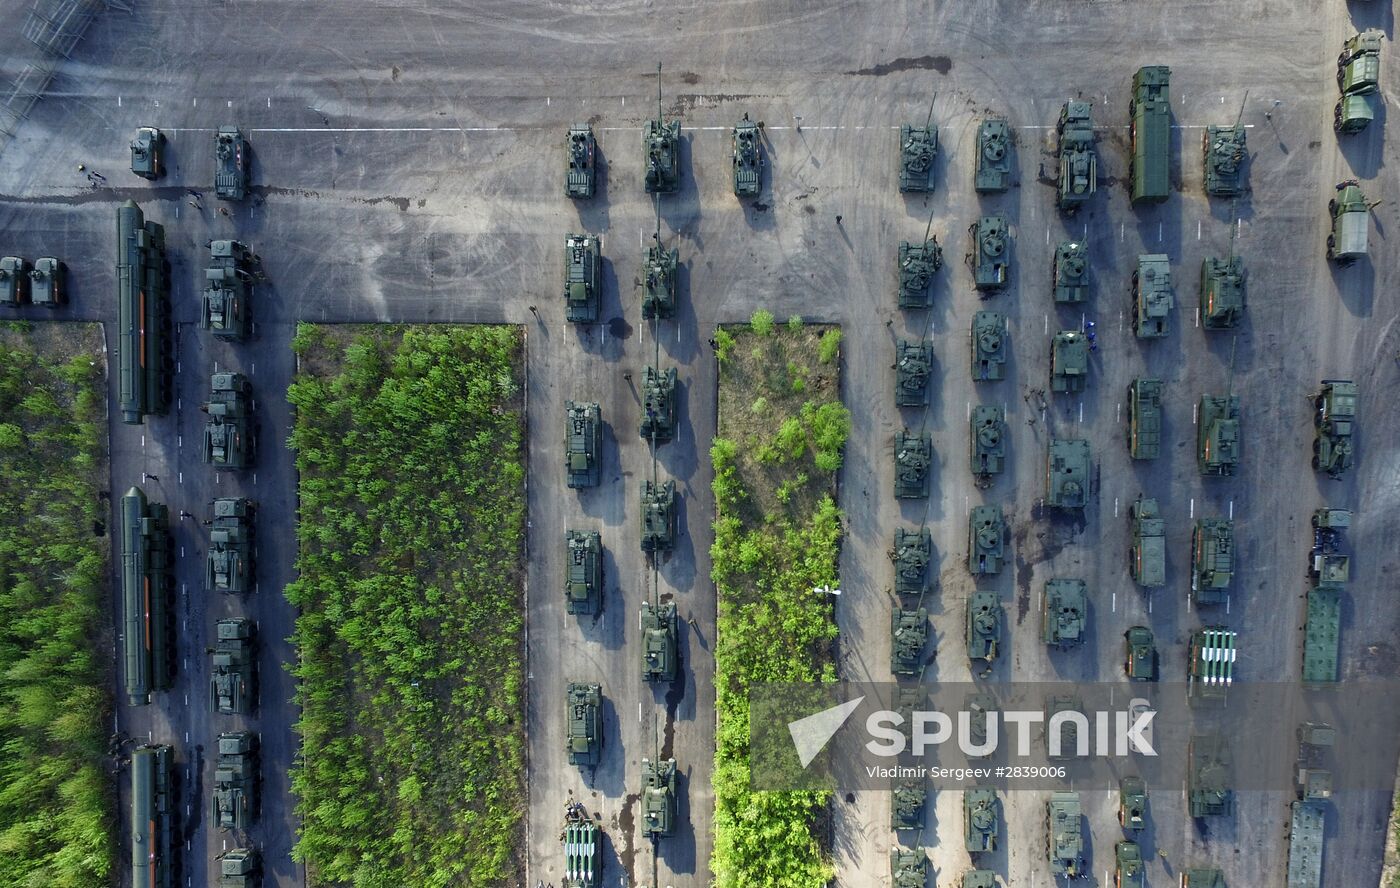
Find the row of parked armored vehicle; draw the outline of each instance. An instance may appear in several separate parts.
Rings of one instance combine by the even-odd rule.
[[[22,257],[7,256],[0,259],[0,306],[15,308],[31,305],[54,309],[61,307],[68,302],[66,266],[61,260],[53,257],[41,257],[32,264]]]

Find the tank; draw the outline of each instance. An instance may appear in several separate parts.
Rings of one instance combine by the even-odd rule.
[[[1332,218],[1332,227],[1327,239],[1327,258],[1347,266],[1368,253],[1369,218],[1371,206],[1356,180],[1347,180],[1336,185],[1337,195],[1329,201],[1329,211]]]
[[[932,557],[932,547],[931,534],[926,528],[914,529],[898,528],[895,533],[894,546],[890,554],[895,567],[895,590],[897,594],[920,595],[927,591],[928,582],[927,569]]]
[[[1287,888],[1321,888],[1326,809],[1323,803],[1312,801],[1295,801],[1290,804],[1289,848],[1288,859]]]
[[[1233,555],[1233,521],[1228,519],[1210,518],[1196,519],[1191,540],[1192,579],[1191,586],[1193,601],[1199,605],[1225,603],[1234,570]]]
[[[1206,394],[1201,397],[1197,410],[1198,466],[1201,474],[1207,476],[1231,476],[1235,474],[1242,454],[1242,441],[1240,433],[1240,399],[1234,395],[1214,396]]]
[[[216,888],[257,888],[261,883],[261,869],[259,852],[254,848],[244,848],[238,847],[221,853],[216,859],[218,863],[218,880]]]
[[[567,197],[578,199],[589,199],[594,196],[596,189],[596,166],[597,154],[595,137],[590,124],[584,123],[575,123],[569,129],[566,141],[566,153],[567,161],[565,193]]]
[[[230,593],[242,593],[250,591],[254,586],[254,519],[255,507],[252,501],[244,498],[218,498],[213,501],[213,516],[209,534],[209,543],[206,562],[206,589],[211,592]]]
[[[217,198],[224,200],[240,201],[245,198],[248,184],[249,151],[247,142],[239,128],[232,126],[219,127],[216,137],[215,152],[216,171],[215,176],[215,189]]]
[[[984,660],[984,669],[989,672],[1000,652],[1003,617],[1003,611],[997,592],[982,590],[974,590],[968,600],[966,614],[965,638],[969,659],[973,661]]]
[[[975,164],[974,183],[976,192],[980,194],[1005,192],[1009,188],[1012,172],[1012,141],[1010,127],[1005,117],[988,117],[980,122],[977,139],[978,152]]]
[[[676,815],[676,763],[673,758],[654,762],[644,758],[642,762],[642,815],[642,834],[652,840],[673,835]]]
[[[1136,832],[1145,828],[1147,811],[1147,792],[1145,783],[1139,776],[1125,776],[1119,782],[1119,803],[1118,820],[1123,829]]]
[[[676,396],[677,372],[674,367],[663,371],[647,365],[643,370],[642,381],[642,414],[639,426],[639,434],[643,439],[659,444],[671,441],[676,431]]]
[[[923,830],[924,810],[927,793],[921,781],[910,780],[899,783],[892,788],[891,805],[891,828],[895,830]]]
[[[1207,257],[1202,261],[1198,315],[1199,324],[1206,330],[1230,329],[1238,326],[1242,320],[1246,305],[1245,270],[1242,258],[1232,254],[1223,258]]]
[[[927,339],[915,341],[901,339],[897,341],[895,400],[898,407],[925,407],[928,402],[928,384],[934,357],[932,341]]]
[[[1165,523],[1161,516],[1156,499],[1139,496],[1130,507],[1129,519],[1132,527],[1132,541],[1129,563],[1130,576],[1143,588],[1153,588],[1165,585],[1166,558],[1165,547]]]
[[[146,415],[165,415],[168,411],[174,365],[172,344],[169,293],[169,266],[165,256],[164,227],[156,223],[147,221],[137,204],[127,200],[117,209],[117,248],[116,267],[118,323],[119,404],[124,424],[142,424]]]
[[[1353,464],[1353,434],[1358,396],[1358,386],[1350,380],[1324,379],[1318,393],[1314,398],[1314,419],[1315,433],[1312,462],[1314,470],[1325,471],[1332,479],[1340,479]]]
[[[960,888],[997,888],[996,877],[994,871],[983,869],[975,869],[967,872],[961,877]]]
[[[201,326],[216,338],[235,341],[246,340],[249,330],[249,305],[253,276],[250,270],[253,262],[252,253],[246,245],[234,240],[210,241],[210,261],[205,271],[201,308]]]
[[[1180,888],[1226,888],[1226,883],[1222,871],[1216,868],[1198,867],[1183,870],[1180,879]]]
[[[567,320],[572,323],[590,324],[598,320],[600,312],[600,256],[598,239],[592,235],[570,233],[566,238],[563,297],[565,302]]]
[[[132,173],[148,180],[155,180],[161,178],[165,171],[163,159],[165,138],[163,134],[157,127],[143,126],[138,128],[136,135],[130,144],[131,161],[130,166]]]
[[[1237,632],[1220,626],[1208,626],[1195,631],[1190,638],[1188,657],[1188,698],[1223,698],[1233,682],[1234,665],[1237,659]]]
[[[204,428],[203,443],[203,460],[217,469],[244,469],[252,466],[255,456],[255,428],[252,397],[248,381],[242,374],[233,372],[221,372],[212,374],[210,399],[204,407],[207,417]]]
[[[252,620],[236,618],[219,620],[216,627],[216,645],[211,651],[211,660],[209,694],[211,710],[216,713],[246,715],[255,709],[255,647],[256,625]]]
[[[644,260],[645,283],[642,305],[643,319],[669,319],[674,317],[677,303],[678,249],[667,250],[660,244],[659,229],[647,251]]]
[[[896,472],[894,493],[896,498],[927,498],[929,491],[929,469],[933,455],[931,437],[928,433],[912,433],[907,430],[896,434],[894,445]]]
[[[1143,254],[1138,257],[1137,268],[1133,275],[1134,321],[1134,333],[1139,338],[1163,338],[1170,332],[1170,312],[1174,305],[1174,297],[1169,258],[1164,254]]]
[[[1161,401],[1164,384],[1160,379],[1139,377],[1130,384],[1127,395],[1129,409],[1127,435],[1128,448],[1132,459],[1154,459],[1159,456],[1162,425]]]
[[[1059,393],[1080,393],[1086,388],[1089,366],[1089,341],[1083,332],[1072,330],[1061,330],[1052,337],[1050,379],[1052,391]]]
[[[43,257],[36,260],[29,272],[30,284],[30,298],[33,305],[53,309],[58,308],[66,304],[68,300],[67,294],[66,267],[62,261],[53,257]]]
[[[1084,713],[1084,705],[1081,698],[1071,695],[1050,695],[1045,699],[1046,727],[1045,735],[1048,759],[1052,761],[1068,761],[1077,758],[1080,741],[1078,725],[1074,719],[1068,718],[1060,721],[1052,727],[1050,722],[1056,715],[1067,712]]]
[[[974,693],[966,695],[962,709],[969,714],[969,724],[968,733],[970,744],[974,747],[981,747],[987,742],[988,726],[988,713],[997,711],[996,699],[988,693]],[[978,755],[969,754],[969,758],[985,758],[991,754],[990,748],[986,753]]]
[[[978,311],[974,316],[971,327],[971,373],[974,381],[994,381],[1003,379],[1007,352],[1007,324],[1005,315],[991,311]]]
[[[1115,843],[1115,888],[1145,888],[1145,867],[1140,847],[1136,842],[1125,840]]]
[[[993,476],[1002,473],[1006,454],[1007,433],[1004,407],[991,405],[978,405],[972,409],[970,416],[970,455],[971,471],[977,479],[979,488],[989,486]]]
[[[669,683],[676,679],[678,654],[677,650],[678,620],[676,605],[672,603],[655,604],[643,602],[638,626],[643,639],[642,650],[642,676],[645,681]]]
[[[567,688],[566,711],[566,722],[568,729],[566,748],[569,764],[575,766],[596,767],[600,761],[603,742],[602,727],[602,700],[600,684],[571,682]]]
[[[120,501],[121,545],[122,646],[124,687],[129,706],[149,705],[153,692],[169,689],[173,674],[173,649],[171,610],[171,543],[167,506],[150,502],[139,488],[131,487]]]
[[[597,486],[599,476],[599,455],[601,418],[599,404],[566,401],[566,428],[564,446],[568,487],[577,489]]]
[[[905,123],[900,130],[900,170],[899,189],[901,193],[926,193],[934,190],[934,163],[938,150],[938,129],[929,122],[925,127]]]
[[[603,868],[602,849],[603,844],[601,831],[597,823],[585,817],[581,805],[574,803],[569,806],[561,836],[565,864],[560,888],[600,888]]]
[[[1084,867],[1081,828],[1082,809],[1078,792],[1052,792],[1047,805],[1046,827],[1047,833],[1047,850],[1052,875],[1079,878],[1083,873]]]
[[[1088,297],[1088,250],[1084,243],[1073,241],[1066,241],[1058,244],[1055,253],[1052,270],[1053,292],[1054,302],[1058,304],[1074,304],[1083,303]]]
[[[174,750],[168,745],[142,745],[133,750],[131,757],[131,860],[133,885],[156,888],[173,888],[178,872],[177,854],[179,847],[177,812],[178,798],[175,790]]]
[[[999,832],[998,824],[996,791],[988,787],[976,787],[963,791],[963,801],[965,849],[970,855],[995,851]]]
[[[1000,573],[1003,561],[1005,527],[1001,507],[994,504],[972,507],[969,519],[968,554],[968,570],[975,576],[993,576]]]
[[[603,581],[603,557],[600,533],[593,531],[567,530],[566,535],[568,562],[565,595],[567,612],[572,615],[593,615],[602,611]]]
[[[1233,812],[1233,796],[1229,775],[1230,759],[1227,746],[1218,734],[1191,736],[1189,748],[1188,789],[1188,807],[1192,817],[1230,816]]]
[[[985,292],[999,291],[1005,287],[1008,278],[1010,237],[1008,223],[1003,215],[984,216],[968,228],[972,246],[966,258],[967,263],[973,274],[975,289]]]
[[[1145,626],[1138,625],[1130,627],[1124,634],[1125,674],[1130,681],[1155,681],[1157,677],[1157,653],[1151,629]]]
[[[763,164],[758,126],[745,114],[743,119],[732,129],[732,140],[733,190],[737,197],[755,196],[761,192]]]
[[[924,888],[927,884],[928,858],[922,848],[910,849],[895,847],[890,850],[890,861],[892,877],[891,888]]]
[[[1134,75],[1129,111],[1130,123],[1129,177],[1131,184],[1130,194],[1133,203],[1166,201],[1170,193],[1170,138],[1171,116],[1169,93],[1170,67],[1157,65],[1141,67]]]
[[[928,614],[927,609],[904,610],[897,607],[892,611],[891,624],[891,671],[896,675],[916,676],[920,674],[923,666],[923,650],[928,638]]]
[[[680,124],[678,120],[667,121],[659,117],[647,121],[643,133],[643,145],[645,153],[645,191],[649,194],[671,194],[679,190],[680,176],[678,157],[678,145],[680,138]]]
[[[1087,585],[1084,580],[1057,578],[1046,581],[1042,607],[1042,639],[1046,644],[1064,649],[1081,643],[1084,639],[1087,617]]]
[[[1204,189],[1207,195],[1219,197],[1236,197],[1244,192],[1244,166],[1247,155],[1247,139],[1245,126],[1238,124],[1231,126],[1208,125],[1202,139],[1202,147],[1204,178]]]
[[[1090,446],[1087,440],[1050,438],[1047,452],[1046,485],[1046,505],[1053,508],[1074,509],[1084,509],[1087,503],[1092,462]]]
[[[17,307],[28,302],[30,297],[29,263],[21,257],[7,256],[0,259],[0,305],[8,307]]]
[[[661,554],[668,553],[673,549],[676,530],[675,481],[669,480],[661,484],[644,480],[640,497],[642,514],[641,529],[641,548],[645,553]]]
[[[1097,164],[1090,102],[1070,101],[1063,104],[1056,128],[1057,139],[1058,177],[1057,206],[1067,215],[1074,215],[1096,192]]]
[[[921,243],[900,242],[898,258],[900,285],[898,304],[901,309],[909,310],[926,309],[932,306],[931,284],[933,276],[943,265],[942,249],[935,236],[930,236]]]
[[[250,731],[222,733],[217,740],[217,755],[210,812],[211,823],[220,830],[245,830],[254,822],[258,808],[257,790],[259,780],[257,762],[257,737]]]

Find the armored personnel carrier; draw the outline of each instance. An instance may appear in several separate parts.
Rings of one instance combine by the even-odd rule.
[[[201,327],[218,339],[240,341],[246,339],[249,331],[249,306],[252,276],[250,269],[253,260],[252,253],[245,244],[231,240],[210,241],[210,262],[205,271],[205,282],[201,304]]]
[[[648,365],[643,371],[642,388],[642,416],[638,430],[642,438],[658,444],[668,442],[673,438],[676,426],[675,393],[678,373],[674,367],[663,372]]]
[[[669,553],[674,545],[676,527],[675,482],[671,480],[658,484],[649,480],[643,482],[641,497],[642,522],[641,527],[641,549],[647,553],[660,554]]]
[[[1011,134],[1007,119],[1003,117],[991,117],[983,119],[979,126],[977,141],[978,147],[974,179],[975,191],[980,194],[1005,192],[1009,188],[1012,168],[1011,147]]]
[[[1147,792],[1145,782],[1138,776],[1125,776],[1120,781],[1120,793],[1118,819],[1120,824],[1125,830],[1134,831],[1142,830],[1146,825],[1147,801]]]
[[[1134,319],[1134,333],[1139,338],[1162,338],[1169,334],[1170,312],[1174,304],[1174,299],[1169,260],[1165,254],[1144,254],[1138,256],[1138,265],[1133,275]]]
[[[985,590],[975,590],[967,601],[965,639],[969,659],[973,661],[984,660],[985,670],[990,670],[1000,652],[1003,610],[997,593]]]
[[[1125,674],[1130,681],[1155,681],[1157,677],[1157,653],[1151,628],[1139,625],[1131,627],[1124,632],[1125,646]]]
[[[1353,133],[1363,131],[1375,117],[1379,102],[1379,71],[1384,32],[1379,29],[1369,29],[1348,39],[1338,57],[1337,82],[1341,97],[1334,110],[1334,128],[1340,133]]]
[[[1067,712],[1084,714],[1084,705],[1082,699],[1072,695],[1049,695],[1045,701],[1047,758],[1052,761],[1064,761],[1071,760],[1080,755],[1078,723],[1072,718],[1066,718],[1057,723],[1053,721],[1056,715]]]
[[[9,307],[17,307],[28,302],[30,293],[29,263],[21,257],[7,256],[0,259],[0,304]]]
[[[642,760],[643,794],[643,835],[654,840],[673,835],[676,812],[676,782],[677,768],[674,758],[653,762],[645,758]]]
[[[1139,377],[1129,385],[1127,398],[1129,404],[1127,438],[1131,459],[1155,459],[1159,455],[1162,423],[1161,402],[1163,382],[1158,379]]]
[[[596,683],[573,683],[568,684],[566,706],[566,722],[567,726],[566,751],[570,765],[590,767],[596,767],[600,760],[603,742],[601,710],[602,706],[601,685]]]
[[[1353,459],[1353,427],[1355,422],[1358,393],[1357,385],[1349,380],[1323,379],[1319,393],[1314,398],[1314,413],[1315,436],[1313,447],[1312,465],[1315,470],[1326,471],[1331,478],[1338,479],[1351,467]]]
[[[649,194],[671,194],[679,189],[680,175],[678,157],[678,146],[680,138],[680,123],[677,119],[669,122],[660,117],[660,109],[658,106],[658,118],[648,120],[643,131],[643,145],[646,156],[645,191]]]
[[[1191,586],[1193,601],[1199,605],[1225,603],[1234,569],[1233,558],[1233,520],[1202,517],[1195,522],[1191,540],[1192,579]]]
[[[203,406],[208,418],[205,424],[203,439],[203,454],[205,462],[219,469],[243,469],[252,466],[255,454],[255,442],[252,399],[247,379],[242,374],[233,372],[220,372],[212,375],[210,401]]]
[[[1141,586],[1148,588],[1159,587],[1165,585],[1165,523],[1161,516],[1157,501],[1140,495],[1130,508],[1130,521],[1132,525],[1132,545],[1129,563],[1130,575]]]
[[[995,381],[1003,378],[1006,359],[1006,316],[1000,313],[989,311],[978,311],[974,316],[971,327],[971,372],[974,381]]]
[[[219,498],[213,501],[213,513],[206,567],[206,589],[211,592],[242,593],[251,590],[254,582],[254,560],[253,547],[255,506],[250,500],[243,498]]]
[[[215,888],[257,888],[261,881],[260,857],[256,848],[232,848],[218,856],[218,881]]]
[[[1337,196],[1329,200],[1329,211],[1333,222],[1331,231],[1327,239],[1327,258],[1343,266],[1351,264],[1368,252],[1369,219],[1371,206],[1356,180],[1347,180],[1336,185]]]
[[[971,854],[991,852],[996,848],[999,830],[998,825],[996,791],[988,787],[976,787],[963,791],[963,807],[965,827],[965,850]]]
[[[1072,215],[1092,197],[1096,190],[1097,164],[1090,102],[1071,101],[1063,104],[1056,128],[1058,143],[1058,183],[1057,206],[1068,215]]]
[[[568,530],[566,534],[568,561],[565,595],[567,612],[572,615],[590,615],[598,613],[602,608],[603,580],[603,557],[600,534],[595,531],[588,532]]]
[[[1087,617],[1087,585],[1084,580],[1058,578],[1047,581],[1042,606],[1042,638],[1045,643],[1063,649],[1080,643],[1084,639]]]
[[[1002,406],[979,405],[973,408],[970,417],[970,453],[971,471],[978,480],[978,486],[989,486],[993,476],[1002,473],[1006,454],[1006,434],[1005,411]]]
[[[921,781],[908,780],[900,783],[893,787],[891,806],[891,828],[895,830],[923,830],[924,808],[927,797],[927,793]]]
[[[1198,315],[1200,325],[1207,330],[1229,329],[1236,327],[1242,321],[1246,305],[1245,272],[1242,258],[1233,255],[1233,251],[1225,258],[1207,257],[1202,261]]]
[[[1140,847],[1136,842],[1125,840],[1116,843],[1115,848],[1116,869],[1115,874],[1115,888],[1145,888],[1145,868]]]
[[[157,127],[143,126],[138,129],[135,137],[130,145],[132,173],[149,180],[159,179],[165,172],[163,160],[165,137]]]
[[[1202,139],[1204,178],[1204,189],[1207,195],[1219,197],[1234,197],[1244,192],[1243,172],[1247,149],[1246,128],[1237,122],[1234,126],[1208,125]]]
[[[936,127],[931,124],[931,117],[924,127],[905,123],[900,130],[900,180],[899,189],[901,193],[926,193],[934,190],[934,161],[938,151],[938,136]]]
[[[917,530],[898,528],[895,534],[894,547],[890,554],[895,566],[895,590],[897,594],[922,595],[927,589],[927,568],[932,556],[932,544],[930,532],[924,527]]]
[[[1046,505],[1053,508],[1082,509],[1086,506],[1089,490],[1089,477],[1091,469],[1091,453],[1088,441],[1080,439],[1066,439],[1052,438],[1049,442],[1047,454],[1046,483]]]
[[[895,498],[921,498],[929,496],[929,469],[933,456],[931,435],[924,433],[911,433],[906,430],[896,434],[894,448],[896,464]]]
[[[1059,393],[1080,393],[1086,388],[1089,366],[1089,341],[1084,333],[1072,330],[1063,330],[1056,333],[1052,339],[1050,377],[1052,391]]]
[[[927,881],[928,859],[922,848],[908,849],[893,847],[890,852],[892,879],[892,888],[925,888]]]
[[[594,196],[596,188],[596,140],[590,124],[584,123],[576,123],[571,126],[567,134],[566,147],[567,161],[565,193],[567,197],[578,199],[589,199]]]
[[[1009,227],[1004,216],[997,214],[983,217],[970,227],[971,249],[966,258],[967,263],[973,274],[975,288],[985,293],[1001,290],[1007,283],[1009,264]]]
[[[1223,698],[1233,683],[1234,668],[1237,658],[1238,632],[1219,626],[1208,626],[1196,630],[1190,638],[1188,649],[1188,698]]]
[[[732,142],[733,190],[737,197],[755,196],[761,192],[762,163],[761,146],[758,128],[745,113],[744,118],[732,129]]]
[[[678,654],[677,648],[678,620],[676,605],[672,603],[654,605],[643,602],[639,621],[642,638],[642,676],[645,681],[669,683],[676,679]]]
[[[963,875],[960,884],[960,888],[997,888],[996,877],[994,871],[983,869],[975,869],[967,872]]]
[[[256,624],[248,619],[236,618],[219,620],[216,626],[216,645],[211,651],[212,658],[210,676],[210,707],[214,712],[222,714],[250,714],[256,703],[255,684],[256,678],[255,647]]]
[[[599,473],[599,454],[601,417],[599,404],[566,401],[566,425],[564,447],[568,487],[573,488],[593,487],[597,485]]]
[[[1001,507],[995,504],[975,506],[970,512],[968,544],[968,570],[975,576],[987,575],[992,576],[1000,574],[1003,559],[1005,527]]]
[[[211,820],[219,830],[246,829],[251,825],[257,810],[258,769],[256,759],[257,737],[249,731],[220,734],[217,744],[217,757],[211,806]]]
[[[897,344],[895,400],[898,407],[925,407],[928,402],[928,383],[934,357],[932,341],[927,339],[916,341],[900,339]]]
[[[29,272],[30,284],[31,305],[54,309],[67,303],[66,266],[62,261],[53,257],[43,257],[36,260]]]
[[[926,309],[932,306],[931,285],[933,276],[943,265],[942,249],[935,236],[929,236],[922,243],[900,242],[898,257],[900,286],[898,304],[901,309],[909,310]]]
[[[892,612],[891,625],[891,671],[896,675],[919,675],[923,665],[923,651],[928,635],[928,610],[921,607],[915,610],[904,610],[896,607]]]
[[[1228,749],[1221,736],[1212,734],[1191,736],[1188,758],[1188,807],[1192,817],[1230,816],[1233,811],[1233,792],[1230,786]]]
[[[567,808],[564,828],[561,835],[565,863],[561,888],[600,888],[603,865],[601,831],[597,823],[585,817],[581,804],[573,803]]]
[[[1084,243],[1072,241],[1058,243],[1054,258],[1052,274],[1054,302],[1058,304],[1077,304],[1085,301],[1088,293],[1088,250]]]
[[[1234,475],[1242,454],[1242,442],[1240,432],[1240,398],[1232,395],[1218,396],[1202,395],[1198,407],[1198,466],[1201,474],[1207,476],[1229,476]]]
[[[567,320],[572,323],[590,324],[597,321],[600,313],[600,256],[598,238],[587,234],[569,234],[566,238],[564,266],[564,280],[563,295],[565,303]]]
[[[661,244],[658,231],[651,246],[647,248],[645,259],[645,286],[642,305],[642,315],[644,319],[662,318],[667,319],[674,317],[677,303],[677,286],[678,250],[674,249],[666,250]]]
[[[1226,882],[1222,871],[1217,868],[1198,867],[1187,869],[1182,871],[1180,879],[1180,888],[1226,888]]]
[[[248,181],[248,143],[238,127],[224,126],[219,129],[216,136],[215,153],[216,167],[215,188],[217,199],[239,201],[245,199]]]
[[[1082,858],[1083,846],[1081,831],[1082,809],[1078,792],[1053,792],[1047,804],[1046,828],[1047,832],[1047,851],[1052,874],[1076,879],[1083,874],[1084,862]]]

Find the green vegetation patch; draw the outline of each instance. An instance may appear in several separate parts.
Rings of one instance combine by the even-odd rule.
[[[0,575],[0,821],[0,884],[22,888],[70,888],[110,884],[114,850],[115,798],[102,766],[108,733],[111,636],[103,607],[108,541],[94,532],[105,523],[106,505],[98,500],[106,470],[101,335],[95,325],[51,324],[11,325],[0,332]]]
[[[316,880],[372,888],[513,885],[522,871],[523,759],[522,687],[523,567],[525,519],[521,335],[514,327],[302,326],[294,342],[300,372],[287,394],[297,414],[291,440],[299,473],[298,580],[287,588],[288,599],[301,609],[295,633],[303,758],[292,779],[304,823],[295,853]]]
[[[713,868],[717,888],[823,888],[834,874],[819,836],[829,800],[827,792],[766,792],[750,790],[748,689],[755,682],[835,681],[831,644],[837,633],[831,597],[813,589],[836,584],[842,523],[832,495],[851,418],[839,398],[839,329],[824,326],[774,325],[771,313],[757,311],[750,325],[717,332],[720,358],[718,435],[711,448],[717,512],[711,553],[718,600],[716,687],[719,718],[714,777],[716,802]]]

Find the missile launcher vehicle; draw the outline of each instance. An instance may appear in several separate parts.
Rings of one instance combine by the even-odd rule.
[[[590,124],[584,123],[576,123],[571,126],[566,137],[566,196],[575,199],[589,199],[594,196],[596,189],[596,163],[597,157],[596,140]]]
[[[572,233],[566,236],[565,248],[563,294],[566,310],[566,319],[571,323],[589,324],[597,321],[600,313],[600,256],[598,239],[593,235]]]
[[[1057,140],[1058,174],[1057,206],[1067,215],[1074,215],[1096,192],[1097,163],[1090,103],[1071,100],[1063,105],[1056,127]]]
[[[653,762],[645,758],[642,761],[643,802],[643,835],[653,840],[673,835],[676,816],[676,787],[677,767],[674,758]]]
[[[570,766],[596,767],[600,760],[603,742],[602,727],[602,703],[601,686],[595,682],[591,684],[574,682],[567,685],[566,720],[568,734],[566,740],[566,750]]]
[[[1203,394],[1198,405],[1198,447],[1197,460],[1200,473],[1205,476],[1231,476],[1235,474],[1242,454],[1242,438],[1240,432],[1240,398],[1232,395],[1218,396]]]
[[[603,557],[600,534],[595,531],[586,532],[569,529],[566,534],[568,561],[565,595],[567,612],[572,615],[591,615],[599,613],[602,607],[603,583]]]
[[[599,404],[566,401],[566,430],[564,442],[565,463],[568,487],[576,489],[597,486],[599,474],[599,454],[601,417]]]

